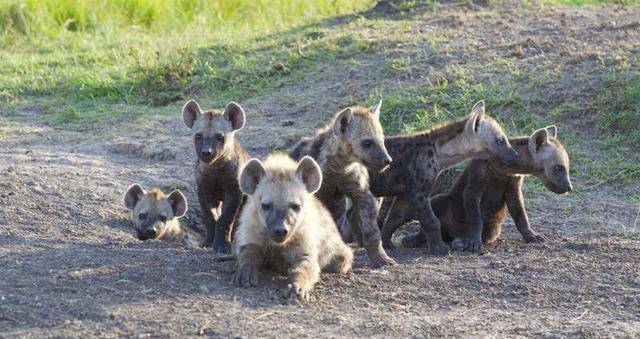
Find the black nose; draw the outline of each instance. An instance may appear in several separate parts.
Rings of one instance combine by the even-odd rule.
[[[517,159],[519,157],[519,153],[514,149],[512,147],[511,152],[511,154],[512,158]]]
[[[286,229],[282,228],[278,229],[277,228],[274,232],[274,235],[279,237],[283,237],[287,235],[288,231]]]
[[[385,166],[386,165],[390,165],[392,162],[392,158],[388,157],[384,159]]]
[[[148,229],[146,232],[148,237],[150,238],[154,238],[157,234],[156,230],[154,229]]]
[[[206,149],[202,149],[201,152],[202,155],[208,156],[212,155],[213,151],[211,148],[204,148]]]

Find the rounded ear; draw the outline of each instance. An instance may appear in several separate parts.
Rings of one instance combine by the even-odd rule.
[[[182,113],[182,117],[185,124],[188,128],[192,128],[194,123],[202,112],[198,103],[194,100],[190,100],[183,106]]]
[[[351,108],[346,108],[338,114],[334,122],[334,132],[336,135],[345,136],[349,132],[350,126],[353,120],[353,114]]]
[[[557,128],[555,125],[551,125],[544,128],[548,131],[547,132],[550,139],[551,138],[555,139],[557,136]]]
[[[174,216],[177,218],[184,216],[187,212],[188,206],[186,199],[182,193],[182,192],[176,189],[170,193],[167,199],[171,204]]]
[[[369,108],[370,113],[377,119],[375,120],[379,120],[381,107],[382,103],[382,99],[381,101],[380,99],[376,106]]]
[[[239,182],[241,191],[248,195],[252,195],[255,191],[260,181],[266,174],[264,167],[261,161],[255,158],[253,158],[245,165],[241,172]]]
[[[140,199],[145,193],[144,188],[143,190],[142,186],[136,183],[129,187],[124,196],[124,204],[127,209],[132,210],[133,210]]]
[[[549,135],[546,129],[547,128],[542,128],[535,131],[532,135],[529,140],[528,146],[530,151],[533,153],[537,153],[541,147],[547,143],[548,141]]]
[[[485,104],[483,100],[479,100],[473,107],[466,126],[467,130],[472,132],[477,133],[479,129],[481,121],[485,113]]]
[[[322,181],[322,172],[320,168],[314,159],[308,156],[304,156],[298,163],[298,166],[296,170],[296,174],[301,180],[305,185],[308,192],[312,194],[316,192],[320,189]]]
[[[233,130],[238,130],[244,127],[245,121],[245,113],[243,109],[240,105],[232,101],[227,104],[224,113],[225,118],[231,123]]]

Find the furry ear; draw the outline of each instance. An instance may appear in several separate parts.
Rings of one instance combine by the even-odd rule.
[[[245,165],[241,172],[240,177],[240,188],[242,192],[248,195],[252,195],[255,191],[260,181],[266,174],[264,167],[261,161],[255,158],[253,158]]]
[[[316,192],[320,189],[322,181],[322,172],[320,168],[314,159],[308,156],[304,156],[298,163],[298,166],[296,170],[296,174],[302,181],[305,185],[308,192],[312,194]]]
[[[370,107],[369,110],[372,115],[377,119],[375,120],[379,120],[381,107],[382,103],[382,99],[381,101],[380,99],[376,106]]]
[[[473,107],[469,119],[467,123],[467,130],[472,131],[474,134],[478,132],[480,125],[482,119],[485,113],[485,104],[483,100],[479,100]]]
[[[200,115],[202,111],[198,103],[194,100],[190,100],[183,106],[182,113],[182,117],[184,122],[187,127],[191,129],[194,123]]]
[[[549,134],[546,128],[542,128],[535,131],[530,138],[528,146],[531,152],[533,153],[537,153],[540,149],[541,147],[547,143],[549,138]]]
[[[547,131],[549,138],[555,139],[557,136],[557,128],[555,125],[551,125],[544,128],[547,130]]]
[[[174,216],[177,218],[184,216],[187,212],[188,206],[186,199],[182,193],[182,192],[176,189],[170,193],[167,199],[171,204]]]
[[[347,108],[340,112],[334,122],[334,134],[341,136],[346,136],[350,130],[351,125],[353,121],[353,114],[351,108]]]
[[[231,101],[227,105],[224,111],[224,115],[227,120],[231,123],[233,130],[238,130],[244,127],[245,121],[245,113],[243,109],[240,105],[235,102]]]
[[[144,188],[143,190],[142,186],[136,183],[129,187],[124,196],[124,204],[127,209],[132,210],[133,210],[140,199],[145,193]]]

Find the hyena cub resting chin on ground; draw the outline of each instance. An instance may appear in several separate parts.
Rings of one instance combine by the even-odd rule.
[[[488,160],[475,159],[470,162],[448,193],[440,194],[431,199],[432,208],[441,222],[443,237],[447,240],[452,240],[452,247],[457,250],[478,251],[482,245],[494,242],[499,236],[508,210],[526,243],[540,242],[545,239],[536,233],[530,226],[524,203],[522,188],[525,175],[532,175],[540,179],[549,190],[558,194],[563,194],[573,190],[569,175],[569,158],[561,142],[556,138],[557,130],[554,125],[536,131],[529,137],[510,138],[510,142],[521,155],[514,163],[506,163],[494,157]],[[407,219],[413,219],[413,211],[406,201],[395,201],[399,210],[394,213],[398,217],[389,221],[385,226],[391,227],[391,233]],[[421,233],[404,237],[403,244],[407,247],[415,247],[425,242],[425,236]]]
[[[263,163],[256,159],[249,161],[240,175],[241,190],[249,196],[240,216],[240,224],[234,240],[234,252],[236,253],[238,266],[234,281],[237,285],[246,287],[258,285],[258,269],[266,266],[284,272],[288,272],[290,282],[283,291],[284,297],[290,300],[308,301],[314,284],[319,280],[321,271],[343,273],[351,269],[353,258],[352,250],[342,241],[332,217],[323,205],[313,194],[320,188],[322,180],[321,170],[312,158],[306,156],[296,164],[288,155],[276,153],[269,156]]]
[[[196,101],[190,99],[183,108],[182,115],[185,125],[191,129],[197,158],[195,173],[197,195],[202,211],[202,216],[207,232],[207,236],[204,246],[213,246],[216,253],[230,254],[230,246],[232,226],[243,202],[243,195],[239,188],[238,181],[239,170],[248,158],[246,151],[235,138],[235,132],[241,129],[245,122],[245,113],[241,106],[234,102],[230,102],[223,111],[214,110],[202,111]],[[222,204],[221,213],[218,213],[221,202]]]
[[[321,167],[324,179],[317,196],[328,208],[337,223],[343,218],[346,208],[346,197],[352,201],[355,214],[362,224],[361,233],[361,242],[365,248],[374,267],[396,264],[394,260],[387,255],[382,247],[379,229],[376,222],[376,216],[377,208],[375,199],[370,190],[368,168],[373,172],[378,171],[390,164],[392,160],[385,148],[383,131],[379,119],[381,101],[376,107],[370,108],[358,107],[348,108],[336,114],[329,125],[317,131],[315,137],[302,139],[290,154],[295,160],[307,155],[315,159]]]
[[[374,195],[380,197],[400,197],[407,200],[415,209],[416,216],[427,236],[429,249],[432,254],[442,255],[448,253],[448,247],[442,240],[439,221],[432,210],[429,199],[437,176],[444,169],[469,158],[495,155],[512,162],[519,154],[512,148],[501,127],[495,120],[485,114],[484,101],[475,104],[469,116],[426,131],[410,135],[387,137],[385,141],[386,146],[394,160],[389,169],[383,172],[370,172],[371,181],[370,186]],[[350,224],[357,227],[358,223],[353,221],[352,213],[349,213]],[[386,233],[384,239],[391,239]],[[389,240],[385,245],[392,246]]]
[[[138,184],[134,184],[127,191],[124,196],[124,203],[127,209],[131,210],[134,224],[138,239],[142,241],[152,239],[167,241],[179,245],[191,248],[201,246],[203,239],[199,234],[185,226],[181,225],[178,219],[186,213],[187,209],[187,203],[185,197],[179,190],[174,190],[168,196],[159,189],[155,188],[147,192]]]

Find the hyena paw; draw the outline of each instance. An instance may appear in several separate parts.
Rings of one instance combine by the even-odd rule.
[[[208,238],[202,243],[202,247],[206,248],[210,248],[213,247],[213,243],[214,243],[213,239],[208,239]]]
[[[215,253],[218,254],[229,254],[231,253],[231,249],[230,244],[226,243],[222,243],[214,246]]]
[[[435,243],[429,244],[429,250],[430,254],[439,256],[448,255],[449,253],[449,248],[444,242],[440,241]]]
[[[254,287],[258,285],[258,275],[257,271],[251,268],[245,268],[239,268],[234,278],[234,285],[242,287]]]
[[[385,266],[393,266],[397,265],[397,262],[386,254],[386,253],[383,252],[376,255],[370,257],[373,267],[378,268]]]
[[[303,288],[297,283],[290,283],[286,287],[282,289],[281,294],[289,304],[294,304],[311,301],[311,292],[309,289]]]
[[[524,237],[525,243],[540,243],[544,242],[548,240],[544,235],[541,235],[533,233]]]
[[[481,239],[471,239],[455,238],[451,243],[452,248],[456,251],[477,252],[481,252],[483,245]]]

